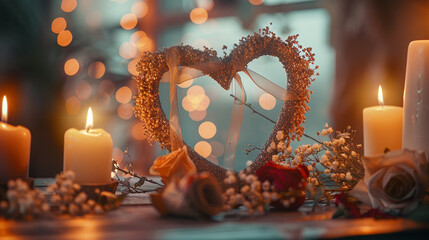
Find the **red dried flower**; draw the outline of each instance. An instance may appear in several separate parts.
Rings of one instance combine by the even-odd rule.
[[[272,161],[268,161],[265,166],[262,167],[257,170],[256,174],[258,178],[261,182],[269,181],[271,185],[274,185],[277,191],[280,193],[296,192],[294,199],[295,201],[291,202],[289,206],[284,206],[281,199],[271,202],[271,206],[275,207],[277,210],[286,211],[296,210],[298,208],[302,205],[305,199],[305,194],[306,180],[309,174],[307,167],[304,165],[299,165],[295,167],[288,167],[276,164]]]

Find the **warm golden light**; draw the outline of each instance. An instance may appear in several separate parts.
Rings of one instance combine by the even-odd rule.
[[[136,68],[136,66],[139,60],[140,59],[136,58],[132,60],[128,63],[128,69],[129,73],[135,76],[138,76],[138,72]]]
[[[204,121],[206,122],[201,123],[199,127],[199,134],[202,138],[209,139],[215,136],[217,130],[216,125],[212,122],[208,121]]]
[[[62,0],[61,7],[61,9],[65,12],[69,12],[73,11],[76,7],[77,5],[77,1],[75,0]]]
[[[6,96],[3,97],[2,106],[2,112],[1,121],[6,123],[7,121],[7,110],[8,112],[7,105],[7,101]]]
[[[212,153],[215,157],[219,157],[223,155],[224,151],[224,147],[223,144],[217,141],[214,141],[210,143],[210,144],[212,148]]]
[[[194,150],[203,157],[207,157],[210,156],[211,152],[212,152],[212,148],[210,144],[208,142],[204,141],[201,141],[195,144],[197,145],[194,146]]]
[[[146,136],[144,134],[145,130],[143,124],[144,123],[138,122],[134,124],[132,128],[132,135],[134,139],[139,140],[145,140],[146,138]]]
[[[108,79],[106,79],[101,81],[98,87],[98,92],[101,96],[110,97],[115,91],[115,87],[114,83],[110,80]]]
[[[184,73],[185,74],[181,74],[179,78],[180,78],[181,81],[183,79],[188,81],[183,82],[177,85],[181,88],[186,88],[190,87],[193,83],[193,79],[191,79],[192,77],[191,75]]]
[[[207,21],[208,18],[208,14],[206,10],[202,8],[196,8],[191,11],[190,16],[191,21],[196,24],[201,24]]]
[[[89,131],[92,127],[93,129],[93,113],[91,107],[89,107],[87,115],[86,128],[89,133]]]
[[[126,86],[119,88],[116,92],[115,97],[118,102],[123,104],[127,103],[131,100],[132,96],[132,92],[130,88]]]
[[[126,120],[130,119],[133,115],[133,108],[132,104],[128,103],[125,103],[120,105],[117,110],[118,116],[122,119]]]
[[[137,53],[137,49],[135,45],[131,42],[125,42],[120,46],[119,51],[119,55],[124,58],[126,59],[130,59],[135,57]]]
[[[249,0],[249,1],[251,4],[256,6],[261,4],[265,1],[263,0]]]
[[[384,102],[383,97],[382,89],[381,85],[379,85],[378,94],[378,101],[381,106],[384,106]]]
[[[195,85],[193,86],[187,90],[187,95],[191,95],[196,96],[201,95],[205,95],[205,89],[198,85]]]
[[[80,102],[78,98],[73,96],[73,97],[68,98],[65,104],[66,110],[68,114],[73,115],[77,114],[80,109]]]
[[[131,12],[135,14],[138,18],[142,18],[147,15],[149,8],[148,10],[148,6],[146,2],[140,1],[142,2],[137,2],[133,4],[131,8]]]
[[[136,15],[132,13],[128,13],[123,16],[122,17],[120,21],[120,25],[126,30],[130,30],[136,27],[137,23],[137,19]]]
[[[262,108],[266,110],[271,110],[275,107],[276,103],[276,99],[271,95],[267,93],[263,93],[259,98],[259,103]]]
[[[100,61],[98,61],[91,64],[88,69],[88,75],[93,78],[96,79],[98,79],[104,76],[105,72],[105,64]]]
[[[57,37],[57,41],[58,45],[62,46],[63,47],[68,46],[72,41],[73,37],[72,33],[68,30],[64,30],[59,33]]]
[[[72,59],[67,60],[64,65],[64,71],[68,76],[72,76],[76,74],[78,72],[79,68],[79,63],[76,59],[72,58]]]
[[[92,94],[92,88],[90,84],[86,81],[84,80],[78,83],[77,84],[75,88],[75,93],[78,98],[82,100],[85,100],[89,98]]]
[[[51,28],[52,32],[57,34],[66,29],[67,24],[66,20],[62,17],[56,17],[52,22]]]
[[[191,110],[189,113],[189,117],[194,121],[199,121],[203,120],[206,116],[207,115],[207,111],[206,110],[200,111]]]

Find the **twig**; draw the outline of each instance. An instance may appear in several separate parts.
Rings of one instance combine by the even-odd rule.
[[[115,160],[115,164],[112,165],[115,167],[116,171],[117,170],[124,173],[124,174],[128,174],[132,176],[148,182],[161,186],[165,186],[161,184],[145,177],[141,176],[138,175],[133,172],[132,172],[128,170],[121,169],[117,163],[116,162]]]
[[[252,104],[244,103],[242,101],[232,94],[229,95],[235,99],[235,100],[239,101],[252,110],[252,112],[260,116],[274,124],[276,124],[276,122],[263,114],[254,109],[251,105]],[[322,145],[331,150],[333,150],[332,148],[326,145],[322,142],[312,137],[311,136],[304,133],[303,132],[303,136],[308,138]]]
[[[165,186],[161,184],[152,180],[147,178],[147,177],[140,176],[131,171],[120,168],[118,163],[114,160],[112,161],[114,161],[113,165],[115,169],[126,174],[128,174],[132,176],[147,182],[149,182],[157,185],[162,187]]]

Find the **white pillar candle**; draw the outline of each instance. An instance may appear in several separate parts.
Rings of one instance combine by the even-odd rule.
[[[403,110],[401,107],[393,106],[384,106],[381,86],[379,86],[379,106],[368,107],[363,109],[364,147],[364,156],[370,156],[384,153],[385,149],[394,150],[402,149],[402,128]]]
[[[13,126],[7,123],[7,99],[4,95],[2,105],[2,115],[0,125],[0,183],[7,183],[8,180],[20,178],[24,180],[28,178],[29,164],[30,153],[31,137],[30,131],[26,128],[21,126]]]
[[[404,130],[403,135],[403,148],[424,151],[428,160],[429,158],[429,40],[412,41],[408,48],[404,97],[404,121],[403,126]]]
[[[112,139],[109,133],[102,129],[92,129],[93,124],[91,107],[88,111],[86,129],[84,130],[70,129],[66,131],[64,145],[64,171],[72,170],[75,174],[75,181],[80,184],[91,185],[97,185],[108,184],[111,182],[112,160]]]

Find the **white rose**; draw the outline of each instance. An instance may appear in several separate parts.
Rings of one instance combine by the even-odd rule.
[[[364,179],[359,182],[351,192],[351,195],[374,208],[379,208],[385,211],[395,211],[403,214],[407,214],[416,208],[425,195],[425,190],[427,186],[427,180],[428,166],[424,152],[413,151],[405,149],[403,150],[393,151],[386,154],[363,158],[365,173]]]

